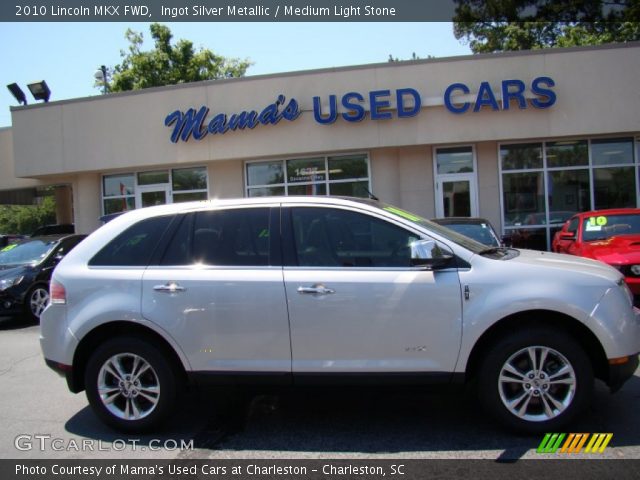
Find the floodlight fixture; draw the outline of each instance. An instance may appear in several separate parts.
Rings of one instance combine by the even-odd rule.
[[[7,87],[14,97],[18,102],[24,105],[27,105],[27,100],[25,94],[21,88],[19,87],[17,83],[14,83],[7,85]]]
[[[50,97],[51,92],[48,86],[44,80],[32,83],[27,85],[30,91],[35,100],[43,100],[44,102],[48,102]]]
[[[94,75],[94,77],[98,82],[102,83],[103,89],[103,94],[107,94],[108,92],[108,73],[107,68],[105,65],[101,65],[97,70]]]

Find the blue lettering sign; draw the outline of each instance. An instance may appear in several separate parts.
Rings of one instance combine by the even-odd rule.
[[[200,140],[207,134],[207,130],[203,128],[203,124],[209,109],[203,105],[196,114],[195,109],[191,108],[184,113],[178,110],[174,111],[165,118],[165,125],[168,126],[175,124],[171,137],[172,143],[177,143],[179,139],[186,142],[193,134],[194,140]]]
[[[337,99],[336,95],[329,95],[329,111],[328,115],[323,115],[322,110],[320,96],[313,97],[313,107],[314,117],[316,122],[322,124],[330,124],[334,123],[337,119],[338,114],[337,109]]]
[[[510,99],[515,99],[518,103],[519,109],[526,109],[527,105],[524,93],[526,87],[523,81],[515,79],[511,79],[502,81],[502,106],[503,110],[509,110]]]
[[[360,104],[364,101],[364,97],[359,93],[355,92],[351,92],[346,94],[342,97],[342,104],[347,110],[347,112],[343,113],[342,116],[346,121],[353,122],[358,122],[364,119],[366,115],[365,108]],[[353,99],[354,100],[360,103],[354,103]]]
[[[209,134],[221,135],[231,131],[252,129],[259,125],[277,125],[281,120],[294,121],[302,114],[298,101],[292,98],[287,103],[284,95],[278,95],[275,101],[259,111],[253,110],[231,114],[219,113],[208,119],[209,107],[203,106],[198,109],[190,108],[184,112],[177,110],[167,115],[164,122],[166,126],[173,128],[170,138],[174,144],[181,140],[185,142],[192,138],[199,141]],[[463,83],[452,83],[445,90],[443,99],[445,108],[453,114],[464,114],[473,106],[473,111],[478,112],[489,106],[493,111],[508,110],[515,101],[519,109],[526,109],[529,104],[536,108],[543,109],[553,106],[558,98],[553,89],[555,83],[552,78],[541,76],[533,79],[530,88],[530,94],[526,95],[527,85],[520,79],[507,79],[501,81],[498,95],[495,94],[491,84],[487,81],[481,82],[474,101],[461,96],[469,96],[471,90],[469,86]],[[366,101],[368,100],[371,120],[393,119],[395,110],[397,118],[414,117],[420,113],[422,106],[421,94],[415,89],[406,87],[395,90],[395,109],[391,104],[392,91],[387,89],[370,91],[367,95],[353,91],[344,94],[340,99],[340,114],[338,110],[338,97],[335,93],[328,96],[328,104],[323,105],[320,95],[313,97],[313,114],[315,122],[325,125],[334,124],[339,116],[346,121],[351,123],[363,121],[367,115]],[[500,103],[496,97],[501,98]]]
[[[489,106],[495,111],[499,110],[498,104],[489,82],[486,81],[481,83],[477,96],[475,104],[473,111],[477,112],[484,106]]]
[[[390,102],[386,99],[382,100],[378,97],[386,97],[390,96],[390,90],[380,90],[378,91],[372,91],[369,93],[370,109],[371,119],[374,120],[388,119],[392,118],[391,112],[383,110],[388,110],[390,106]]]
[[[555,82],[549,77],[538,77],[533,80],[531,89],[534,94],[538,96],[538,98],[531,99],[531,104],[536,108],[544,109],[550,107],[556,103],[556,95],[554,91],[549,88],[544,88],[540,85],[551,87],[555,86]]]
[[[461,114],[466,112],[470,107],[470,102],[465,102],[460,105],[462,106],[457,106],[452,102],[451,97],[452,93],[457,90],[462,91],[463,94],[469,94],[470,92],[469,88],[463,83],[454,83],[449,86],[446,90],[444,95],[444,99],[445,107],[451,112],[457,114]]]
[[[421,108],[421,98],[419,93],[415,89],[409,88],[405,88],[396,90],[397,113],[399,118],[412,117],[417,115]],[[405,100],[406,96],[412,97],[414,105],[413,107],[405,107]]]
[[[279,95],[275,102],[265,107],[259,114],[255,111],[245,111],[232,115],[228,118],[226,114],[222,113],[216,114],[208,123],[206,127],[204,127],[209,110],[207,106],[202,106],[197,112],[193,107],[185,112],[177,110],[168,115],[164,122],[166,126],[174,126],[170,139],[175,144],[180,140],[186,142],[192,137],[196,140],[201,140],[208,134],[223,134],[229,131],[252,129],[259,124],[266,125],[270,124],[275,125],[282,119],[289,121],[295,120],[301,113],[297,101],[292,98],[282,110],[279,109],[284,105],[286,99],[283,95]]]

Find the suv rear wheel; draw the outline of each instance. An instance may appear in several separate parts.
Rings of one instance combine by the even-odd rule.
[[[488,410],[502,423],[517,430],[532,433],[551,431],[565,425],[584,409],[590,400],[593,390],[594,379],[591,362],[578,342],[563,331],[541,328],[528,328],[502,338],[491,349],[480,369],[478,386],[480,399]]]
[[[105,423],[118,430],[127,432],[144,431],[157,428],[171,413],[177,402],[178,393],[176,372],[172,365],[158,349],[143,339],[135,337],[122,337],[109,340],[100,346],[89,359],[85,374],[85,385],[87,398],[94,411]]]

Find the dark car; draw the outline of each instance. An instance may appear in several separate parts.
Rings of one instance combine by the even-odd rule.
[[[25,235],[15,234],[0,234],[0,249],[5,247],[9,245],[17,243],[21,241],[26,237]]]
[[[75,228],[74,224],[54,224],[50,225],[45,225],[37,228],[29,237],[35,237],[49,235],[54,235],[75,234]]]
[[[87,235],[52,235],[29,238],[20,243],[8,245],[0,251],[0,315],[17,315],[24,314],[33,320],[39,320],[40,315],[48,303],[49,299],[49,283],[53,270],[62,258]]]
[[[440,218],[432,219],[433,222],[451,229],[476,241],[491,247],[498,247],[502,246],[502,242],[489,221],[483,218],[471,217],[449,217],[447,218]]]

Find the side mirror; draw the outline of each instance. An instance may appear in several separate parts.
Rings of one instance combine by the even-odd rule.
[[[569,241],[576,241],[577,239],[576,233],[574,232],[562,232],[564,233],[560,233],[559,238],[560,240]]]
[[[410,247],[411,251],[411,266],[423,266],[431,270],[444,267],[448,265],[454,257],[452,253],[446,251],[441,248],[435,240],[418,240],[411,243]]]

